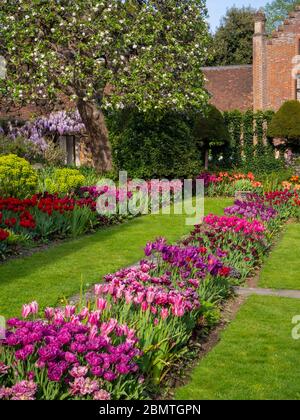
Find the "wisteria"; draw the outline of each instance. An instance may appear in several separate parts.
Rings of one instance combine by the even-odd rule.
[[[23,126],[15,125],[10,121],[8,125],[8,136],[14,139],[21,136],[27,139],[39,147],[43,152],[47,147],[47,137],[55,135],[61,136],[66,135],[74,135],[82,133],[84,129],[84,125],[82,122],[78,110],[70,112],[64,111],[53,112],[48,116],[42,116],[31,121],[27,121]],[[4,133],[3,128],[2,131]]]

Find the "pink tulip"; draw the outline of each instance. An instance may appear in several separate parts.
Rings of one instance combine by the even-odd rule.
[[[155,306],[151,306],[151,313],[155,315],[157,314],[157,308]]]
[[[97,325],[100,319],[100,311],[94,311],[89,314],[88,321],[90,325]]]
[[[95,295],[98,296],[102,294],[103,290],[103,285],[101,284],[97,284],[94,289],[95,291]]]
[[[49,307],[48,306],[45,310],[45,315],[46,319],[51,320],[53,318],[54,314],[54,309]]]
[[[183,304],[176,304],[174,305],[172,310],[174,315],[180,317],[184,316],[185,312],[185,309]]]
[[[149,305],[148,305],[147,301],[143,301],[141,305],[142,312],[143,310],[144,312],[148,310]]]
[[[89,313],[89,309],[86,307],[84,307],[79,314],[79,318],[82,320],[86,319],[88,317]]]
[[[37,314],[39,310],[39,307],[37,302],[36,301],[32,301],[34,302],[30,303],[30,309],[32,314]]]
[[[105,323],[102,324],[100,328],[102,334],[107,336],[108,335],[114,330],[118,323],[119,322],[115,319],[110,319],[109,322]]]
[[[133,298],[132,294],[128,291],[126,291],[125,294],[125,300],[127,304],[131,304],[133,300]]]
[[[33,303],[28,304],[24,304],[22,308],[22,317],[26,319],[30,314],[37,314],[39,309],[38,305],[36,301],[31,302]]]
[[[154,301],[155,295],[156,294],[152,291],[148,291],[146,297],[147,302],[150,304]]]
[[[56,323],[60,323],[64,322],[64,312],[62,310],[58,309],[56,309],[54,315],[54,319]]]
[[[92,325],[92,327],[91,327],[89,336],[92,341],[98,334],[98,327],[96,325]]]
[[[65,308],[65,317],[68,318],[69,318],[73,315],[74,315],[76,310],[75,306],[67,305]]]
[[[22,308],[22,317],[26,319],[31,313],[31,310],[30,305],[24,304]]]
[[[107,301],[106,300],[102,298],[98,298],[97,301],[97,307],[100,311],[104,311],[107,305]]]
[[[161,313],[161,315],[160,313],[162,319],[164,320],[168,318],[169,314],[169,312],[167,308],[162,308]]]

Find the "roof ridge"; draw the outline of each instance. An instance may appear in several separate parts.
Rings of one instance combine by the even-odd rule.
[[[253,65],[251,64],[243,64],[239,65],[232,65],[214,66],[205,66],[200,69],[204,70],[223,70],[230,69],[247,68],[253,67]]]

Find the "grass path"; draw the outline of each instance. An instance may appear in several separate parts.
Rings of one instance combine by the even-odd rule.
[[[174,241],[190,231],[191,227],[185,225],[185,215],[150,215],[135,219],[125,224],[101,230],[93,235],[68,242],[25,258],[13,260],[0,266],[0,315],[7,317],[19,315],[22,304],[36,299],[42,307],[54,305],[58,302],[59,298],[71,296],[78,293],[82,281],[84,285],[99,282],[103,275],[134,263],[143,256],[143,248],[147,241],[153,240],[158,236],[165,236],[170,241]],[[214,199],[206,198],[205,203],[205,213],[222,214],[224,207],[231,204],[232,200],[228,199]]]
[[[190,383],[186,386],[177,390],[175,399],[197,400],[201,399],[234,400],[245,399],[249,400],[260,399],[275,400],[300,399],[300,370],[298,360],[300,342],[293,339],[291,333],[293,327],[291,318],[300,313],[300,300],[272,297],[252,296],[241,308],[236,318],[223,333],[220,343],[201,361],[193,373]]]
[[[300,284],[300,224],[293,223],[287,226],[286,230],[283,237],[264,264],[259,281],[258,286],[264,288],[283,289],[300,290]]]

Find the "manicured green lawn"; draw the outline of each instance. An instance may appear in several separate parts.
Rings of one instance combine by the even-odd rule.
[[[191,230],[191,226],[185,226],[185,215],[150,215],[135,219],[125,224],[102,230],[91,236],[83,238],[60,245],[43,252],[38,253],[26,258],[14,260],[0,266],[0,315],[8,317],[18,315],[22,304],[36,299],[42,307],[55,305],[60,297],[69,297],[79,292],[81,281],[85,285],[99,282],[105,274],[137,262],[143,255],[143,248],[147,241],[153,240],[159,236],[165,236],[170,241],[175,241]],[[233,202],[229,199],[209,199],[205,199],[205,213],[211,213],[222,214],[224,208]]]
[[[253,296],[241,308],[237,317],[222,335],[221,341],[200,363],[193,373],[191,381],[187,386],[179,389],[176,394],[176,399],[267,399],[275,400],[286,399],[300,399],[299,359],[300,341],[293,340],[291,333],[293,327],[291,318],[300,313],[300,300],[284,298]]]
[[[295,290],[300,289],[300,249],[299,245],[300,241],[300,224],[289,224],[287,227],[283,237],[273,251],[268,259],[267,259],[260,276],[259,285],[261,287],[279,289],[293,289]]]

